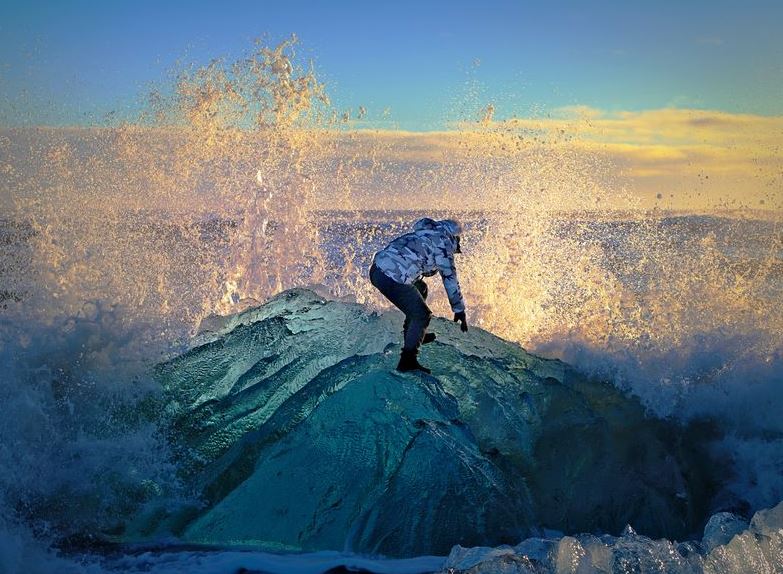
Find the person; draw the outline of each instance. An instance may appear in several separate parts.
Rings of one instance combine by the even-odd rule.
[[[462,332],[468,331],[465,307],[454,263],[454,253],[461,253],[460,243],[463,225],[452,219],[438,221],[424,217],[413,224],[413,231],[398,237],[374,255],[369,275],[371,283],[392,303],[405,314],[403,329],[403,345],[397,370],[402,372],[417,370],[427,373],[432,372],[418,362],[419,346],[435,340],[435,334],[425,332],[433,314],[426,303],[428,288],[422,277],[427,277],[440,273],[454,316],[454,321],[460,323]]]

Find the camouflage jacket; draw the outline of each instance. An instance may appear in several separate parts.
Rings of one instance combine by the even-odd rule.
[[[374,255],[374,263],[384,274],[398,283],[411,284],[424,277],[440,273],[453,312],[457,313],[466,310],[457,276],[454,261],[454,254],[458,248],[456,236],[459,232],[458,224],[450,220],[436,221],[425,217],[414,224],[413,231],[397,238]]]

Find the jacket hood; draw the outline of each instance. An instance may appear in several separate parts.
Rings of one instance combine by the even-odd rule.
[[[462,225],[457,221],[453,219],[440,220],[436,220],[429,218],[422,218],[415,222],[413,226],[413,231],[428,230],[440,230],[445,232],[452,237],[456,237],[462,235]]]
[[[422,218],[415,222],[413,226],[413,231],[434,230],[442,233],[451,241],[451,251],[454,253],[461,253],[460,244],[460,238],[463,229],[461,223],[454,219],[436,220],[429,218]]]

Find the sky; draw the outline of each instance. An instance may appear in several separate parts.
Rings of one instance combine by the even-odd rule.
[[[337,108],[367,107],[369,123],[393,122],[394,127],[417,131],[441,129],[461,117],[472,104],[493,103],[498,120],[568,106],[585,106],[610,112],[670,108],[694,108],[772,116],[783,114],[783,1],[666,0],[654,2],[576,1],[527,2],[427,1],[363,2],[341,1],[232,2],[180,1],[4,0],[0,5],[0,88],[5,100],[0,118],[4,123],[53,124],[95,123],[110,112],[131,115],[152,85],[159,84],[184,63],[204,64],[214,57],[236,58],[252,46],[253,39],[265,36],[271,44],[297,33],[301,58],[311,60]]]

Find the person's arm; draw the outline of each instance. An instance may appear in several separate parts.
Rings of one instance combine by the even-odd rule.
[[[465,306],[460,287],[452,254],[442,251],[436,257],[436,261],[448,298],[451,308],[455,314],[464,313]]]

